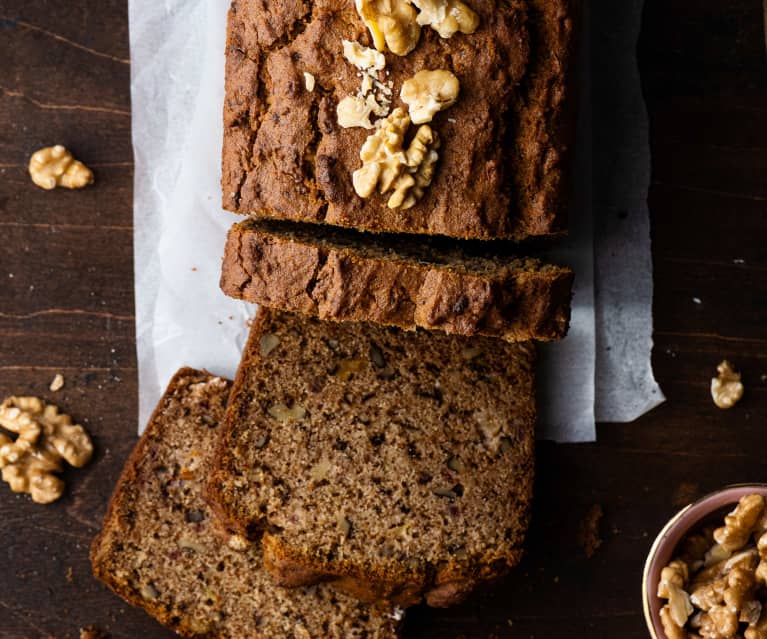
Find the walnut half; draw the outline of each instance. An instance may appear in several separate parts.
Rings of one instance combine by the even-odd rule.
[[[29,173],[34,183],[44,189],[51,190],[59,186],[72,189],[82,188],[94,182],[93,172],[81,162],[74,159],[73,155],[64,147],[60,145],[40,149],[32,155],[29,164]]]
[[[356,193],[364,198],[370,197],[377,188],[381,194],[394,190],[387,204],[391,209],[406,209],[411,207],[422,197],[426,187],[431,184],[438,155],[439,141],[435,133],[426,125],[421,125],[407,150],[403,148],[404,138],[410,123],[410,118],[402,108],[396,108],[386,119],[381,120],[376,131],[368,137],[360,152],[360,158],[364,165],[353,173],[353,182]]]
[[[72,423],[71,417],[60,413],[58,408],[35,397],[11,397],[0,404],[0,426],[18,435],[15,440],[0,432],[0,465],[3,481],[9,483],[12,491],[29,493],[36,503],[50,503],[62,496],[65,483],[55,475],[63,470],[63,460],[75,467],[82,467],[91,459],[93,447],[87,432],[80,426]]]

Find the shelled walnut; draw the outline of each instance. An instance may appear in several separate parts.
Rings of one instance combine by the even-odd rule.
[[[667,639],[730,639],[741,637],[748,639],[767,639],[767,583],[764,579],[767,573],[767,506],[762,495],[753,494],[742,497],[733,511],[726,515],[723,526],[694,533],[680,543],[681,554],[662,570],[658,587],[658,597],[666,601],[659,614]],[[707,551],[704,547],[704,540],[709,546]]]
[[[724,360],[717,366],[718,376],[711,379],[711,392],[712,398],[717,407],[724,409],[731,408],[743,397],[744,387],[741,381],[741,375],[735,372],[729,362]]]
[[[65,483],[56,474],[63,470],[63,460],[75,467],[82,467],[91,459],[93,447],[87,432],[80,426],[72,423],[71,417],[60,413],[58,408],[35,397],[18,397],[12,396],[0,403],[0,426],[18,435],[15,440],[0,432],[0,465],[3,481],[9,483],[12,491],[29,493],[36,503],[50,503],[62,496]]]
[[[44,189],[51,190],[59,186],[71,189],[81,188],[94,182],[93,172],[81,162],[74,159],[73,155],[64,147],[59,145],[38,150],[31,156],[29,164],[29,173],[34,183]]]

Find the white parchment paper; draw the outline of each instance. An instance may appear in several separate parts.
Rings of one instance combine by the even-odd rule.
[[[255,307],[226,298],[219,290],[218,281],[226,231],[237,217],[220,209],[220,177],[225,29],[229,0],[129,0],[132,73],[133,144],[135,153],[134,236],[137,351],[139,371],[139,430],[143,428],[170,377],[180,366],[187,365],[233,377],[247,333],[246,322]],[[541,436],[559,441],[592,441],[595,437],[595,417],[612,421],[630,421],[662,400],[650,368],[652,282],[647,210],[643,203],[648,183],[649,156],[646,125],[630,117],[628,125],[637,128],[620,142],[634,145],[620,155],[626,175],[632,176],[631,213],[610,234],[609,247],[622,243],[625,257],[608,263],[597,253],[598,272],[595,286],[592,169],[591,85],[596,86],[589,50],[593,37],[586,36],[582,70],[582,107],[578,132],[577,183],[570,238],[550,254],[552,259],[573,265],[577,275],[570,334],[563,342],[542,347],[540,375]],[[639,20],[636,10],[621,26],[633,41],[616,42],[622,73],[632,64]],[[638,113],[645,114],[635,70],[626,89]],[[597,250],[601,252],[605,243],[600,230]]]

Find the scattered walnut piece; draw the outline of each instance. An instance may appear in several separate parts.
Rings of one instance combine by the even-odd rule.
[[[740,374],[735,372],[728,361],[724,360],[717,366],[718,376],[711,379],[711,393],[713,400],[717,407],[724,409],[732,408],[742,397],[744,390]]]
[[[460,84],[457,77],[451,71],[439,69],[441,70],[421,70],[412,77],[404,82],[401,91],[401,98],[408,106],[411,119],[414,124],[423,124],[431,121],[436,113],[453,105],[457,100],[460,90]]]
[[[406,55],[415,48],[420,36],[420,26],[417,21],[417,12],[408,0],[354,0],[358,12],[371,33],[376,49],[383,51],[389,50],[400,57]]]
[[[429,26],[439,33],[442,38],[449,38],[459,31],[465,34],[473,34],[479,26],[479,17],[470,7],[460,0],[411,0],[420,11],[417,17],[418,24],[422,26]]]
[[[589,509],[583,518],[579,523],[577,537],[578,543],[588,558],[593,557],[597,549],[601,546],[602,542],[599,531],[599,527],[603,514],[602,507],[598,504],[594,504]]]
[[[50,391],[55,392],[61,389],[64,385],[64,377],[60,373],[55,375],[49,386]]]
[[[764,498],[760,495],[755,494],[745,496],[741,499],[735,509],[725,517],[725,526],[714,530],[714,538],[724,549],[732,552],[740,549],[745,546],[764,510]]]
[[[93,183],[94,179],[92,171],[81,162],[76,160],[66,148],[60,145],[39,149],[31,156],[29,164],[29,173],[34,183],[44,189],[51,190],[59,186],[72,189],[81,188]]]
[[[346,128],[361,127],[367,129],[375,128],[370,121],[370,117],[374,107],[363,97],[358,96],[346,96],[339,102],[336,109],[338,122],[341,127]]]
[[[316,81],[314,75],[308,72],[303,72],[305,87],[308,92],[313,92],[316,84]]]
[[[80,629],[79,634],[80,639],[106,639],[110,636],[108,634],[92,625],[88,626]]]
[[[63,470],[63,460],[75,467],[82,467],[91,459],[93,447],[89,436],[81,426],[72,423],[71,417],[60,413],[58,408],[35,397],[20,397],[10,396],[0,404],[0,426],[18,435],[15,440],[0,432],[0,465],[3,481],[9,483],[12,491],[29,493],[36,503],[50,503],[62,496],[65,483],[55,474]]]

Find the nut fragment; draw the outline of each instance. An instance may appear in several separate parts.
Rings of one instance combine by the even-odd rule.
[[[60,413],[58,408],[35,397],[15,397],[11,396],[0,404],[0,426],[18,435],[15,441],[0,432],[0,465],[3,481],[9,483],[12,491],[29,493],[36,503],[49,503],[56,500],[63,494],[64,482],[54,474],[63,471],[63,460],[75,467],[82,467],[91,459],[93,447],[89,436],[81,426],[72,423],[71,417]]]
[[[364,98],[360,96],[346,96],[337,104],[337,117],[339,125],[344,128],[363,127],[361,128],[370,129],[374,128],[370,120],[370,116],[373,111],[372,105]]]
[[[725,517],[725,526],[715,530],[714,537],[718,544],[728,551],[735,551],[740,549],[747,543],[752,532],[764,510],[764,499],[761,495],[753,494],[742,497],[735,509]]]
[[[431,184],[438,155],[436,150],[439,146],[439,141],[435,133],[426,124],[420,127],[409,147],[405,150],[403,146],[405,134],[410,124],[410,118],[403,109],[397,108],[385,119],[380,121],[378,129],[368,137],[360,152],[360,157],[364,165],[353,173],[353,182],[356,193],[364,198],[370,197],[377,187],[381,194],[394,190],[388,202],[389,209],[407,209],[414,205],[423,195],[425,188]]]
[[[49,387],[52,392],[56,392],[61,389],[64,385],[64,377],[60,373],[55,375]]]
[[[307,72],[303,72],[305,86],[308,92],[313,92],[316,82],[315,78],[312,73]]]
[[[744,390],[740,374],[735,372],[728,361],[724,360],[717,367],[719,376],[711,379],[711,393],[713,400],[717,407],[724,409],[730,408],[742,398]]]
[[[430,122],[435,114],[452,106],[457,100],[460,89],[460,84],[456,76],[448,70],[422,70],[404,82],[401,91],[401,98],[408,106],[411,119],[414,124],[421,124]]]
[[[94,182],[93,172],[81,162],[76,160],[66,148],[60,145],[39,149],[31,156],[29,164],[29,173],[34,183],[44,189],[51,190],[59,186],[72,189],[81,188]]]
[[[275,335],[268,333],[266,333],[260,337],[259,342],[259,352],[262,357],[268,356],[280,343],[280,339]]]
[[[386,63],[384,55],[379,51],[360,45],[357,41],[342,40],[343,50],[343,55],[347,60],[361,70],[382,71],[385,67]]]
[[[397,55],[402,56],[406,55],[415,48],[420,36],[420,26],[417,21],[417,14],[409,0],[355,0],[357,11],[370,31],[376,48],[381,51],[389,50]]]
[[[339,362],[335,375],[340,381],[344,382],[349,380],[354,374],[359,372],[364,369],[365,361],[361,359],[346,359]]]
[[[159,591],[151,584],[143,584],[140,588],[140,593],[143,598],[151,601],[157,599],[159,596]]]
[[[420,11],[417,18],[418,25],[429,26],[439,33],[442,38],[449,38],[459,31],[465,34],[473,34],[479,26],[479,17],[470,7],[460,0],[411,0]]]
[[[660,615],[661,622],[667,639],[687,639],[687,633],[683,628],[676,624],[672,617],[670,607],[668,604],[661,608]]]
[[[308,412],[300,405],[296,403],[290,408],[283,403],[278,403],[269,407],[267,411],[270,416],[279,421],[282,422],[296,421],[304,418]]]
[[[230,549],[237,551],[244,551],[248,549],[251,543],[244,537],[236,534],[232,534],[227,541],[227,544]]]

